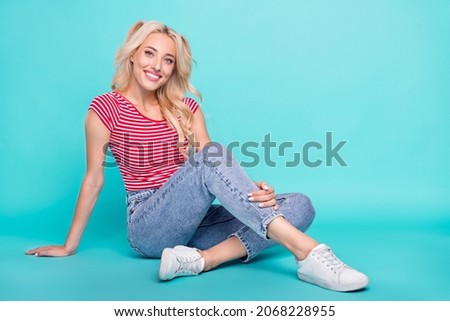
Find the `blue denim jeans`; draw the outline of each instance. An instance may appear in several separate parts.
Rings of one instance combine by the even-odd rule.
[[[251,180],[224,146],[215,143],[208,146],[193,156],[167,180],[161,188],[130,192],[127,195],[127,216],[128,240],[132,248],[142,256],[159,259],[164,248],[179,245],[185,245],[203,250],[213,246],[235,235],[247,250],[247,256],[242,260],[247,261],[259,254],[263,249],[273,246],[275,242],[267,238],[267,225],[278,216],[283,216],[293,225],[305,232],[314,219],[315,211],[308,197],[298,193],[277,194],[278,211],[272,207],[260,208],[257,202],[249,202],[247,194],[257,190],[255,183]],[[212,204],[216,197],[221,205]]]

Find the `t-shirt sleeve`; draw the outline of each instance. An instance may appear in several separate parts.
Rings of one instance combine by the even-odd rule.
[[[98,115],[100,119],[110,132],[114,130],[118,122],[119,116],[119,111],[117,102],[112,95],[108,94],[104,94],[94,98],[90,104],[89,109],[94,111]]]
[[[194,99],[187,97],[186,96],[183,100],[185,104],[189,107],[193,114],[197,111],[200,106],[199,105]]]

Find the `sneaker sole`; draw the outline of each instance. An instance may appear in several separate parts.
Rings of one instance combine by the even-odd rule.
[[[162,280],[170,280],[175,276],[171,275],[168,275],[168,271],[170,271],[171,267],[171,249],[167,248],[163,250],[161,257],[159,273],[159,278]]]
[[[340,292],[349,292],[359,290],[367,286],[369,282],[368,278],[363,278],[357,282],[347,285],[332,285],[310,277],[306,275],[299,273],[298,272],[298,276],[300,280],[313,284],[317,285],[326,289],[327,289]]]

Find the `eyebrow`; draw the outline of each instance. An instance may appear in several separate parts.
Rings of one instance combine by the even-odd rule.
[[[159,51],[155,48],[151,46],[147,46],[144,48],[148,48],[154,50],[156,52],[157,52]],[[166,56],[170,56],[175,59],[175,56],[169,53],[167,53]]]

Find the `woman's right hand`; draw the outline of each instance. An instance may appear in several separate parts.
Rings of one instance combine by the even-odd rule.
[[[31,255],[42,257],[58,257],[69,256],[75,254],[75,251],[71,251],[65,248],[67,247],[64,246],[55,245],[51,245],[49,246],[45,246],[32,249],[28,250],[24,254]]]

